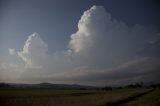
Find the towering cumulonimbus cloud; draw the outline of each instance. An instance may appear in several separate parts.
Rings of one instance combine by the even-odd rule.
[[[93,66],[102,67],[106,67],[106,65],[120,64],[118,61],[124,62],[130,58],[131,58],[140,54],[137,53],[144,49],[144,45],[147,45],[151,38],[151,34],[153,37],[155,32],[148,28],[140,25],[136,25],[132,27],[128,27],[125,23],[117,20],[112,17],[110,13],[106,12],[105,8],[102,6],[92,6],[89,10],[85,11],[81,17],[78,24],[78,31],[75,33],[71,35],[71,39],[69,43],[69,48],[72,52],[76,59],[87,62],[91,65]],[[85,56],[85,58],[81,58],[81,56]]]
[[[119,21],[113,18],[110,13],[107,12],[103,6],[93,6],[84,12],[80,19],[78,23],[78,31],[70,35],[70,40],[68,44],[68,49],[63,51],[58,51],[52,54],[47,54],[48,46],[37,33],[34,33],[29,36],[24,45],[22,51],[18,51],[18,57],[25,63],[25,67],[21,66],[23,64],[11,65],[9,66],[11,67],[19,65],[21,68],[15,68],[14,74],[18,70],[24,70],[21,74],[19,78],[22,81],[27,82],[46,81],[59,83],[73,83],[92,84],[103,85],[107,83],[110,84],[123,83],[136,82],[136,79],[140,79],[142,81],[157,81],[159,73],[158,71],[160,68],[160,59],[155,57],[152,52],[151,48],[156,48],[155,44],[151,44],[150,42],[157,41],[155,36],[157,36],[155,31],[149,28],[140,25],[136,25],[132,27],[127,26],[124,22]],[[9,49],[10,54],[12,55],[16,51],[13,49]],[[10,75],[7,72],[6,63],[5,66],[5,75]],[[143,52],[147,50],[149,52]],[[153,72],[152,75],[149,73]]]
[[[72,51],[76,53],[85,52],[89,50],[94,42],[93,42],[96,38],[96,36],[100,36],[101,32],[105,32],[106,24],[107,24],[111,23],[109,22],[111,18],[110,14],[106,13],[105,9],[101,6],[94,6],[89,9],[90,10],[85,11],[81,17],[80,21],[79,19],[78,27],[78,31],[75,33],[71,35],[71,39],[69,43],[69,47]]]
[[[156,70],[160,68],[160,67],[156,67],[160,64],[156,61],[158,61],[151,52],[147,54],[147,53],[143,51],[149,51],[150,46],[149,42],[156,36],[156,32],[153,30],[147,27],[140,25],[136,25],[132,27],[127,26],[124,22],[119,21],[113,18],[110,13],[106,12],[105,8],[102,6],[93,6],[88,10],[84,12],[79,21],[78,26],[78,31],[75,33],[71,35],[71,39],[69,43],[69,48],[72,52],[73,56],[73,61],[77,62],[78,60],[79,68],[77,68],[83,72],[83,73],[81,77],[84,79],[88,79],[92,78],[97,80],[102,78],[102,76],[107,76],[103,79],[108,79],[109,75],[113,77],[110,79],[115,80],[113,76],[117,76],[117,81],[118,79],[119,81],[118,76],[123,76],[124,73],[124,77],[121,77],[121,80],[126,80],[130,78],[129,77],[126,76],[131,76],[132,73],[133,75],[131,79],[141,77],[141,79],[146,80],[148,74],[145,74],[145,72],[148,73],[152,71],[151,69]],[[138,64],[132,64],[132,65],[129,64],[122,70],[118,68],[111,68],[114,67],[120,67],[136,60]],[[146,64],[149,64],[150,70],[145,69],[144,73],[140,75],[143,66],[146,66]],[[149,60],[155,61],[154,64],[150,64]],[[141,62],[144,58],[148,58],[150,59],[145,59],[142,64]],[[136,69],[137,70],[132,70],[135,69],[131,66],[135,65]],[[116,74],[117,71],[120,74]],[[159,77],[155,77],[156,80]],[[155,73],[158,74],[157,70]],[[144,75],[146,78],[143,79]],[[135,73],[131,71],[136,71]],[[83,68],[86,67],[88,68]]]

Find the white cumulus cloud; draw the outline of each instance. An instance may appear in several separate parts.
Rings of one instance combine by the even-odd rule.
[[[26,41],[22,51],[18,52],[18,56],[26,63],[26,67],[31,68],[41,67],[40,66],[40,64],[37,64],[39,59],[40,57],[40,59],[45,57],[45,55],[48,49],[48,45],[42,40],[38,33],[32,33],[34,34],[30,35]]]

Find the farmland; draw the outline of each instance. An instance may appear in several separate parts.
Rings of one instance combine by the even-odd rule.
[[[156,104],[160,103],[159,97],[160,95],[160,89],[144,88],[134,88],[126,89],[128,88],[120,89],[114,89],[110,91],[96,90],[63,90],[43,89],[27,89],[23,88],[17,89],[13,89],[9,88],[11,89],[0,89],[0,106],[119,106],[122,104],[126,105],[127,106],[134,106],[140,104],[139,106],[145,102],[148,104],[151,102],[153,102],[152,105],[144,105],[147,106],[159,106]],[[149,99],[150,101],[147,100]]]

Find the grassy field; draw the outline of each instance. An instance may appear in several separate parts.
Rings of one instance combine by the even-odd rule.
[[[110,91],[106,91],[86,90],[62,90],[42,89],[0,89],[0,106],[117,106],[125,103],[122,102],[126,102],[129,103],[125,105],[130,106],[138,106],[134,104],[136,104],[141,102],[143,104],[143,102],[151,102],[153,101],[149,98],[153,99],[152,97],[158,98],[157,92],[160,93],[159,90],[160,92],[159,88],[158,90],[151,91],[151,89],[139,88],[135,88],[133,89],[117,89]],[[141,99],[137,100],[133,103],[132,102],[133,101],[129,99],[133,97],[139,98],[138,97],[138,96],[142,96],[143,100],[141,101]],[[143,105],[145,106],[153,106],[151,105]],[[142,95],[144,93],[148,93],[144,95]],[[151,101],[148,101],[148,97],[149,99]],[[153,105],[156,106],[160,106],[158,105]],[[157,102],[153,104],[155,104],[158,102],[154,101]],[[132,101],[130,102],[127,101]]]
[[[126,104],[125,106],[160,106],[160,89],[155,89],[154,91],[148,94],[136,99],[136,100],[133,101]]]

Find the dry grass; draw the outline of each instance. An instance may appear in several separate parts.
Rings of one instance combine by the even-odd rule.
[[[109,102],[112,102],[124,99],[133,95],[147,91],[149,89],[120,89],[122,90],[104,91],[90,91],[68,90],[64,91],[58,90],[57,91],[53,90],[34,90],[16,90],[18,91],[10,90],[1,90],[0,93],[0,106],[91,106],[104,105]]]
[[[157,88],[157,89],[150,93],[141,97],[134,101],[127,103],[126,106],[160,106],[160,89]]]

